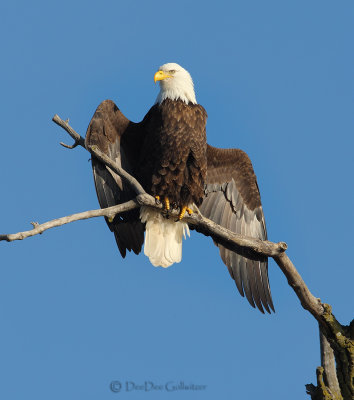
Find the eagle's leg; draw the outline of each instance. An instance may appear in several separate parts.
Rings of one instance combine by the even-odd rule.
[[[160,200],[160,196],[155,196],[155,202],[157,205],[161,204]]]
[[[186,212],[190,215],[193,213],[193,210],[190,208],[186,206],[183,206],[178,217],[178,221],[182,219],[184,216]]]

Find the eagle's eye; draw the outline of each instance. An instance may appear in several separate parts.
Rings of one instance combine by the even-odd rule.
[[[175,70],[169,70],[168,72],[169,74],[173,74],[177,71]]]

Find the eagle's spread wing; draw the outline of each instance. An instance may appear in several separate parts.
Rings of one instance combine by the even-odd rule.
[[[267,239],[267,235],[264,217],[257,183],[251,162],[247,154],[238,149],[220,149],[207,145],[207,181],[205,187],[205,197],[200,208],[202,214],[216,223],[234,232],[263,240]],[[218,243],[222,260],[227,266],[231,276],[234,280],[241,295],[245,294],[249,302],[253,307],[257,306],[262,313],[264,308],[270,313],[270,308],[274,311],[268,279],[268,263],[267,258],[256,258],[249,255],[246,258],[229,250]]]
[[[137,159],[142,128],[140,124],[136,124],[128,120],[111,100],[106,100],[100,104],[94,114],[88,127],[85,140],[87,145],[96,145],[104,153],[130,173],[133,171]],[[135,193],[131,189],[122,179],[109,168],[93,157],[92,160],[92,166],[96,190],[100,206],[104,208],[125,202],[135,197]],[[138,254],[141,250],[144,239],[144,226],[139,219],[139,215],[137,210],[133,210],[116,216],[111,223],[106,217],[106,221],[111,231],[114,232],[119,251],[124,258],[127,250]]]

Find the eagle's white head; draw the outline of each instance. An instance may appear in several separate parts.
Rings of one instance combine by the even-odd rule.
[[[179,65],[175,63],[168,63],[161,66],[154,76],[155,84],[158,80],[161,88],[156,100],[156,103],[160,103],[166,99],[177,100],[179,99],[187,103],[197,104],[193,81],[189,72]]]

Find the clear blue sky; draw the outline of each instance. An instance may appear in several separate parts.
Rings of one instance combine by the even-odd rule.
[[[207,141],[217,147],[240,147],[250,155],[258,177],[270,240],[288,242],[288,253],[314,295],[331,304],[340,323],[349,323],[353,315],[353,243],[354,205],[353,34],[354,6],[352,1],[221,1],[210,3],[199,1],[154,2],[146,1],[4,1],[0,7],[1,61],[0,65],[1,163],[0,232],[7,233],[30,229],[30,221],[43,221],[98,207],[88,153],[79,148],[71,151],[58,146],[59,141],[72,142],[64,132],[50,121],[56,112],[83,135],[95,109],[103,99],[113,99],[129,119],[140,121],[156,98],[158,87],[153,84],[153,73],[164,62],[177,62],[190,71],[195,82],[197,100],[208,110]],[[9,400],[26,399],[251,399],[297,399],[306,398],[305,383],[315,382],[315,370],[319,363],[318,331],[314,319],[304,310],[276,264],[270,260],[269,273],[276,314],[263,316],[240,297],[211,240],[194,234],[184,245],[183,262],[166,270],[154,268],[143,255],[120,258],[114,239],[101,218],[67,225],[22,242],[0,243],[0,398]],[[206,385],[204,392],[112,392],[108,386],[112,380],[141,384],[149,380],[160,386],[169,381]]]

